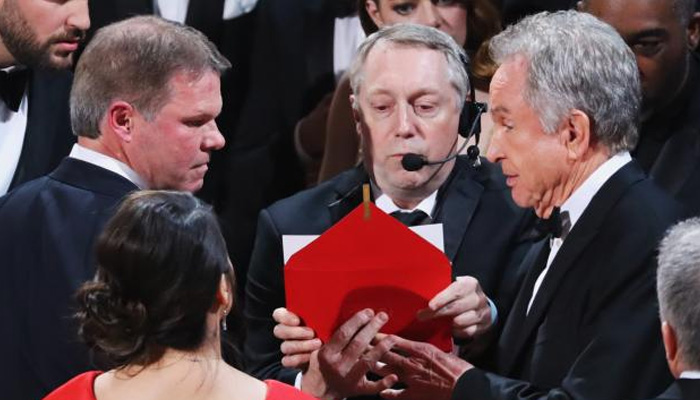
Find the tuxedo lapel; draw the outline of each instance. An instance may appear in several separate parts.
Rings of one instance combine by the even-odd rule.
[[[335,198],[327,205],[330,215],[331,225],[336,223],[349,213],[363,201],[362,196],[362,185],[369,182],[369,177],[361,165],[348,172],[336,183],[335,190]]]
[[[615,173],[601,188],[593,198],[576,224],[568,235],[555,257],[526,316],[522,309],[524,304],[526,308],[532,294],[532,287],[528,288],[524,286],[518,295],[515,306],[507,324],[507,328],[511,333],[502,337],[504,345],[507,349],[503,366],[506,371],[510,371],[515,367],[514,363],[531,342],[533,336],[545,317],[550,304],[553,300],[562,281],[589,244],[595,237],[611,209],[622,195],[630,186],[644,178],[644,173],[634,160]],[[548,246],[549,242],[545,240],[543,246]]]
[[[445,191],[440,193],[439,205],[433,219],[443,224],[445,253],[450,260],[454,260],[461,244],[468,226],[478,206],[484,187],[474,176],[479,172],[459,160],[454,165],[454,177],[449,181]],[[447,215],[451,217],[442,218]]]
[[[532,248],[524,259],[522,265],[527,267],[525,278],[522,284],[502,333],[499,346],[498,359],[499,370],[506,375],[511,374],[517,365],[517,361],[520,355],[518,349],[522,348],[522,341],[527,340],[521,332],[522,328],[525,324],[528,303],[533,290],[534,284],[537,278],[544,267],[549,253],[549,239],[544,239],[537,243],[533,244]]]

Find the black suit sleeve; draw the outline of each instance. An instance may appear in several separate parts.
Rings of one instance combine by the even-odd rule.
[[[601,280],[614,279],[619,283],[608,286],[608,290],[599,292],[603,298],[590,300],[604,303],[597,315],[584,315],[580,317],[593,322],[583,327],[594,332],[589,341],[578,345],[583,349],[563,380],[560,387],[552,388],[537,387],[527,382],[501,376],[478,369],[472,369],[461,376],[452,395],[453,400],[488,399],[510,400],[559,399],[616,399],[627,398],[632,386],[641,397],[633,394],[633,398],[642,398],[653,392],[660,383],[670,380],[665,362],[655,301],[655,255],[647,257],[643,273],[637,268],[626,274],[619,274],[613,277],[597,277]],[[539,341],[547,341],[547,334],[542,334]]]
[[[281,236],[268,211],[263,209],[259,217],[257,235],[249,269],[246,290],[245,315],[246,321],[246,339],[244,348],[247,372],[261,379],[276,379],[292,385],[299,371],[282,367],[281,362],[282,354],[280,350],[281,341],[274,337],[273,330],[275,323],[271,316],[274,310],[285,305],[285,297],[283,267],[283,260]]]

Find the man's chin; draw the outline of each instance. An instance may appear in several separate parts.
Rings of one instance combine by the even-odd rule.
[[[73,65],[73,52],[56,51],[56,52],[51,53],[49,57],[42,63],[42,67],[48,69],[59,70],[70,69]]]

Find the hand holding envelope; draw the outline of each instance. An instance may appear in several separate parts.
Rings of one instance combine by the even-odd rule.
[[[369,214],[360,206],[318,238],[293,255],[284,267],[286,305],[288,309],[298,315],[316,334],[325,343],[340,325],[361,309],[370,309],[376,312],[383,311],[390,317],[382,333],[392,333],[414,340],[430,342],[447,352],[452,348],[451,318],[443,316],[418,321],[417,312],[427,307],[430,299],[451,284],[451,267],[448,259],[441,251],[374,206],[368,204]]]

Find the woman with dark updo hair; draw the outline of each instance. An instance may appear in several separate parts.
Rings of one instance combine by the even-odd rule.
[[[225,363],[221,354],[221,330],[226,330],[226,317],[233,305],[233,272],[218,224],[209,207],[188,193],[157,191],[136,192],[127,197],[100,237],[97,244],[97,271],[95,280],[84,284],[78,292],[80,333],[86,343],[117,366],[108,372],[92,371],[79,375],[49,395],[46,400],[99,400],[122,399],[136,400],[215,399],[312,399],[294,388],[275,381],[259,381]]]

